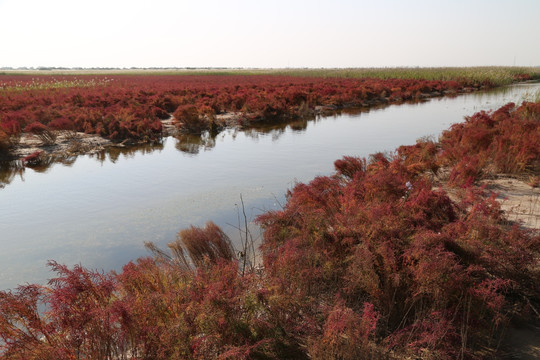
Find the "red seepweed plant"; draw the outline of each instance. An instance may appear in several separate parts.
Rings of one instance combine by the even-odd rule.
[[[121,272],[104,274],[77,266],[70,268],[50,262],[57,275],[47,286],[28,285],[0,293],[0,353],[4,358],[20,359],[388,359],[411,357],[426,359],[466,359],[493,358],[495,352],[484,352],[495,344],[511,318],[538,313],[540,294],[540,233],[508,223],[494,196],[485,197],[481,188],[467,187],[462,201],[452,201],[443,190],[435,190],[429,172],[437,172],[440,165],[458,164],[458,173],[470,174],[462,155],[474,149],[491,166],[506,166],[508,158],[498,159],[497,154],[507,153],[526,162],[515,171],[535,169],[538,154],[534,145],[513,148],[514,141],[529,144],[533,138],[527,135],[538,120],[537,105],[526,103],[516,109],[513,104],[493,113],[479,113],[443,135],[443,142],[421,141],[411,147],[401,147],[392,157],[377,153],[368,160],[348,156],[335,162],[336,174],[318,177],[307,184],[299,184],[289,191],[284,209],[263,214],[257,220],[264,229],[261,271],[244,270],[224,232],[214,224],[182,230],[168,253],[149,244],[154,256],[128,263]],[[327,94],[337,95],[330,87]]]
[[[224,76],[212,75],[198,76],[188,75],[174,76],[158,75],[136,76],[87,76],[73,75],[54,79],[59,86],[51,86],[49,77],[20,77],[0,76],[4,83],[22,84],[26,82],[28,86],[16,86],[18,91],[5,91],[0,98],[1,127],[9,136],[13,135],[11,129],[14,124],[20,130],[35,122],[56,130],[70,130],[96,134],[117,141],[127,140],[154,141],[162,137],[160,120],[168,119],[174,113],[183,131],[198,133],[208,130],[217,131],[226,125],[217,120],[215,116],[225,113],[243,113],[237,120],[237,125],[248,125],[253,122],[295,119],[313,115],[322,110],[331,111],[342,107],[365,106],[390,102],[416,100],[446,91],[456,92],[474,86],[481,86],[471,81],[439,81],[396,79],[363,79],[295,77],[271,75],[238,75]]]
[[[326,358],[345,358],[340,349],[351,347],[364,353],[355,357],[375,357],[380,345],[385,343],[396,351],[450,359],[475,357],[474,349],[491,337],[495,336],[509,318],[511,305],[516,303],[516,293],[538,293],[538,288],[531,285],[538,276],[533,269],[538,265],[539,235],[506,224],[493,198],[486,199],[472,192],[467,204],[454,204],[444,192],[434,191],[430,182],[398,158],[390,160],[378,155],[364,168],[361,161],[349,158],[336,162],[337,174],[333,177],[317,178],[308,185],[300,184],[290,192],[287,204],[282,211],[264,214],[259,218],[265,230],[265,240],[262,248],[266,270],[278,293],[285,294],[299,305],[304,316],[312,316],[314,320],[334,314],[324,309],[332,308],[336,296],[344,301],[341,306],[353,318],[361,319],[364,303],[371,303],[379,316],[371,347],[360,343],[350,344],[352,328],[343,325],[342,332],[331,336],[326,347],[318,340],[306,341],[314,347],[307,350]],[[314,339],[330,335],[316,331],[310,335],[297,332],[298,336]],[[292,323],[288,329],[292,333],[298,331]]]
[[[525,102],[517,108],[514,103],[510,103],[491,113],[481,112],[467,118],[465,122],[453,125],[448,131],[443,132],[441,140],[442,153],[438,160],[443,166],[451,166],[450,180],[452,184],[459,185],[470,184],[486,175],[497,173],[518,174],[537,173],[540,169],[540,135],[539,131],[540,103]]]

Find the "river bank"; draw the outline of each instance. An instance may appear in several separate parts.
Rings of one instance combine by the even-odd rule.
[[[263,114],[242,112],[229,112],[221,114],[212,115],[210,120],[206,114],[197,122],[210,121],[216,125],[212,128],[203,126],[197,126],[198,132],[183,127],[182,120],[175,119],[171,113],[168,118],[161,120],[161,137],[176,136],[184,134],[197,134],[203,131],[221,131],[227,128],[233,128],[246,129],[268,123],[286,123],[301,119],[312,119],[322,116],[332,116],[339,112],[353,109],[362,110],[406,103],[412,104],[445,96],[451,97],[488,89],[485,85],[475,87],[466,87],[456,90],[445,90],[440,92],[418,93],[414,99],[405,100],[399,96],[375,98],[359,103],[346,103],[338,106],[330,105],[309,107],[303,104],[293,113],[276,118],[266,118]],[[108,139],[102,136],[69,130],[50,130],[53,135],[53,141],[45,141],[37,134],[23,132],[13,139],[7,153],[3,153],[4,160],[22,160],[25,165],[34,166],[48,162],[47,157],[61,158],[87,154],[93,154],[111,147],[122,147],[152,143],[161,139],[126,139],[121,141]]]

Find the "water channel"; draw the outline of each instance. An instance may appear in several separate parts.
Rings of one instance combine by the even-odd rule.
[[[334,161],[345,155],[366,156],[377,151],[391,151],[400,145],[412,144],[422,136],[437,136],[451,125],[478,111],[495,109],[511,101],[520,102],[540,89],[540,83],[515,85],[486,92],[468,94],[450,98],[435,98],[422,103],[393,105],[382,108],[351,112],[283,125],[277,125],[244,131],[229,129],[215,136],[167,138],[159,145],[122,150],[114,149],[98,155],[83,156],[36,171],[31,169],[15,172],[5,169],[0,175],[0,290],[11,288],[23,283],[44,283],[53,275],[46,266],[47,260],[52,259],[68,265],[80,264],[91,269],[118,270],[127,262],[148,254],[144,247],[144,241],[151,241],[162,247],[175,238],[177,231],[190,225],[202,225],[210,219],[221,226],[234,240],[238,233],[238,213],[241,194],[249,220],[264,211],[280,208],[285,200],[285,192],[299,182],[307,182],[319,175],[332,174]]]

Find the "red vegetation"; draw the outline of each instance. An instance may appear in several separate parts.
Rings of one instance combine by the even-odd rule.
[[[530,74],[518,74],[514,75],[514,80],[517,81],[525,81],[532,80],[532,78]]]
[[[436,172],[440,163],[460,165],[459,171],[476,177],[474,161],[463,157],[471,151],[488,165],[504,168],[513,162],[499,154],[510,154],[525,162],[512,170],[532,169],[538,158],[538,148],[514,145],[514,141],[532,142],[527,132],[537,132],[538,104],[525,103],[517,109],[511,104],[491,114],[478,113],[445,133],[441,145],[426,140],[410,147],[400,147],[393,159],[377,153],[368,160],[348,156],[335,162],[336,174],[298,185],[288,193],[288,200],[283,210],[264,213],[257,219],[265,230],[261,253],[264,266],[260,271],[243,271],[228,237],[213,223],[181,231],[169,254],[149,244],[155,256],[127,264],[120,274],[102,274],[76,266],[72,269],[51,262],[58,275],[47,287],[23,286],[14,291],[0,292],[0,354],[9,359],[311,359],[390,359],[394,358],[455,359],[493,358],[496,354],[489,352],[513,317],[533,317],[540,305],[540,234],[509,223],[504,217],[494,196],[485,197],[480,189],[469,186],[463,199],[454,203],[444,191],[436,190],[426,172]]]
[[[232,256],[228,243],[220,229],[210,222],[204,229],[192,228],[182,232],[179,237],[187,244],[200,237],[207,245],[206,249],[178,248],[178,244],[172,246],[173,250],[171,256],[162,252],[154,259],[146,258],[126,265],[120,274],[103,274],[76,266],[70,269],[53,262],[49,265],[57,272],[58,277],[50,281],[47,287],[23,286],[14,291],[0,292],[0,352],[5,358],[19,359],[216,359],[282,358],[299,353],[272,323],[267,307],[266,290],[260,283],[260,278],[253,273],[240,275],[237,261],[221,256]],[[195,254],[201,258],[197,268],[187,267],[183,260]],[[47,309],[41,312],[37,309],[45,302]],[[221,254],[213,259],[211,254]]]
[[[3,151],[5,152],[12,146],[18,143],[19,138],[21,132],[19,122],[12,120],[0,121],[0,155]]]
[[[158,140],[162,135],[161,120],[169,118],[173,112],[181,131],[198,133],[208,130],[219,130],[225,125],[216,120],[216,115],[231,112],[242,113],[239,124],[245,125],[255,121],[277,119],[293,119],[321,111],[353,106],[366,106],[381,103],[421,99],[429,96],[440,95],[449,89],[452,93],[484,85],[467,82],[445,81],[358,79],[335,79],[271,76],[220,76],[216,75],[200,76],[147,76],[67,76],[55,78],[56,83],[86,84],[86,86],[42,87],[38,84],[50,82],[50,77],[0,76],[0,81],[9,88],[11,83],[24,90],[14,91],[4,90],[0,99],[0,147],[6,147],[5,133],[9,136],[17,135],[29,125],[38,122],[53,130],[72,130],[98,135],[119,141],[129,139],[140,141]]]
[[[208,130],[217,130],[215,121],[212,109],[208,107],[204,107],[199,109],[194,105],[181,105],[174,111],[173,115],[177,122],[177,124],[180,128],[189,132],[198,134]]]
[[[10,137],[9,136],[4,130],[0,128],[0,151],[6,151],[11,145]]]
[[[73,122],[67,118],[61,117],[53,120],[49,123],[49,127],[54,130],[66,130],[71,131],[69,130],[74,130],[75,127]]]
[[[398,155],[409,170],[415,173],[422,173],[429,170],[436,174],[442,167],[449,171],[449,184],[454,186],[467,187],[488,176],[505,173],[510,174],[530,175],[531,184],[534,184],[534,179],[540,171],[540,103],[525,102],[520,106],[510,103],[493,112],[482,111],[466,118],[465,122],[452,125],[449,130],[443,131],[439,143],[427,140],[421,140],[414,146],[402,146],[397,150]]]
[[[36,151],[22,159],[22,164],[23,166],[32,167],[41,165],[43,160],[43,152],[41,151]]]
[[[498,203],[492,198],[485,199],[473,191],[464,204],[455,204],[442,192],[434,191],[429,181],[410,172],[406,164],[398,159],[390,161],[376,155],[366,168],[356,159],[346,159],[336,162],[338,173],[333,177],[320,177],[307,184],[297,185],[290,193],[284,211],[266,213],[259,218],[265,230],[262,249],[266,271],[276,298],[287,293],[286,303],[296,304],[284,318],[294,318],[297,313],[303,314],[302,321],[322,325],[322,332],[305,333],[306,327],[297,328],[298,322],[281,324],[288,333],[307,339],[310,354],[321,354],[319,358],[369,358],[376,353],[376,344],[386,344],[400,352],[411,352],[418,356],[428,353],[435,358],[474,358],[474,350],[500,331],[519,301],[517,294],[526,294],[537,299],[540,293],[538,273],[534,273],[540,249],[540,236],[507,225],[501,215]],[[356,334],[364,321],[366,303],[375,307],[377,322],[375,341],[369,346],[363,345]],[[339,326],[335,324],[337,314],[348,314]],[[340,332],[336,334],[327,330],[328,325]],[[359,171],[352,174],[350,168],[355,168]],[[524,301],[520,308],[527,308]]]

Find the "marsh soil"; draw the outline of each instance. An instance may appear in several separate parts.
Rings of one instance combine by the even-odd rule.
[[[486,185],[486,189],[497,194],[497,200],[501,203],[501,208],[505,213],[507,218],[511,221],[518,222],[523,226],[532,229],[540,229],[540,188],[535,188],[527,184],[527,179],[520,179],[509,177],[501,176],[495,179],[486,180],[482,183]]]
[[[23,158],[41,150],[48,155],[72,155],[89,154],[101,151],[107,147],[114,145],[111,141],[97,135],[92,135],[79,132],[59,132],[53,144],[46,144],[37,136],[27,133],[23,133],[17,145],[10,151],[10,155],[15,158]]]

